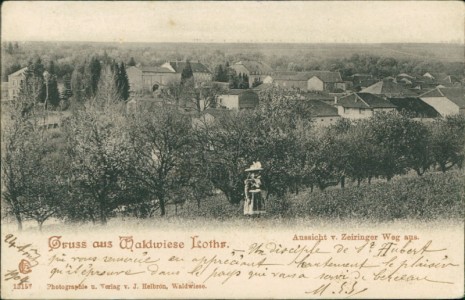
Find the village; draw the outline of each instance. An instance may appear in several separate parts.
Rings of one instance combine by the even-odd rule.
[[[275,71],[264,62],[249,60],[236,62],[225,68],[226,80],[217,81],[219,76],[198,61],[169,61],[157,67],[152,67],[137,65],[126,67],[130,95],[127,101],[128,110],[133,110],[139,107],[146,109],[152,104],[156,105],[163,102],[162,91],[171,85],[180,83],[182,73],[188,64],[192,71],[195,86],[210,87],[215,86],[220,87],[211,102],[206,99],[198,99],[198,103],[184,103],[183,107],[184,111],[198,111],[194,118],[205,118],[211,120],[226,110],[236,110],[255,109],[259,103],[259,92],[274,87],[296,92],[293,101],[303,101],[313,109],[310,117],[315,124],[324,126],[334,124],[341,118],[354,119],[368,118],[379,112],[390,112],[394,111],[408,113],[411,118],[424,121],[429,121],[451,115],[465,115],[465,79],[455,75],[427,72],[422,75],[402,73],[396,75],[379,78],[371,74],[354,74],[342,79],[340,72],[323,70],[305,71]],[[26,67],[8,75],[8,82],[2,82],[2,104],[6,104],[18,96]],[[67,116],[66,112],[59,114],[52,114],[45,125],[49,127],[57,127],[61,121],[59,115]],[[245,79],[245,83],[238,87],[229,81],[232,76]],[[61,84],[61,94],[65,87]]]
[[[343,199],[363,186],[386,181],[388,185],[363,194],[369,202],[379,197],[368,196],[383,190],[388,193],[403,192],[410,176],[434,180],[459,180],[465,157],[463,150],[465,118],[465,78],[461,69],[462,63],[456,60],[378,56],[379,46],[359,45],[360,53],[346,53],[339,47],[339,56],[317,59],[297,54],[320,46],[300,45],[296,51],[289,45],[276,47],[276,54],[284,48],[296,52],[291,56],[266,55],[258,51],[231,52],[234,47],[249,47],[242,45],[220,45],[184,44],[183,54],[173,45],[154,44],[150,47],[131,45],[127,48],[101,44],[10,43],[3,43],[2,50],[6,57],[1,92],[3,166],[6,180],[2,186],[7,216],[15,216],[20,227],[23,219],[35,219],[40,227],[49,218],[106,223],[110,219],[119,215],[143,218],[187,213],[185,207],[191,205],[198,214],[203,214],[202,206],[225,202],[231,205],[207,208],[234,215],[231,210],[239,204],[248,215],[243,182],[251,182],[249,170],[259,170],[265,184],[267,208],[261,207],[260,212],[277,217],[294,206],[306,211],[315,207],[298,204],[302,201],[313,201],[313,195],[292,203],[290,196],[319,191],[320,213],[348,214],[339,201],[337,210],[325,210],[325,198],[336,189],[344,190]],[[438,56],[442,50],[434,45],[426,45],[431,57]],[[410,49],[408,44],[390,46],[394,49]],[[369,219],[383,216],[363,211]],[[405,209],[401,215],[409,215],[411,210]],[[401,185],[390,183],[400,179]],[[329,51],[332,45],[322,45]]]

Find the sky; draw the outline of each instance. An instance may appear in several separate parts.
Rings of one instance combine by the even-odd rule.
[[[3,3],[1,13],[1,39],[8,41],[84,41],[127,42],[224,42],[349,43],[443,42],[464,43],[464,12],[465,4],[461,1],[317,1],[267,2],[263,1],[221,2],[171,2],[167,1],[155,2],[127,2],[111,1],[105,2],[12,1]]]

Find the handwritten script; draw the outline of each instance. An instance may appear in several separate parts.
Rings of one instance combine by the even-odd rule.
[[[103,241],[84,239],[77,240],[69,236],[51,236],[45,241],[48,255],[43,263],[45,279],[41,288],[53,292],[88,290],[120,292],[156,290],[160,292],[168,290],[189,291],[224,289],[240,286],[249,287],[266,285],[271,290],[293,285],[294,297],[365,297],[371,295],[370,290],[382,287],[387,290],[405,283],[415,286],[445,289],[457,283],[448,274],[459,272],[463,267],[450,250],[431,239],[422,239],[417,236],[404,236],[392,234],[366,235],[343,234],[337,235],[319,234],[308,236],[290,236],[286,239],[261,241],[256,239],[249,243],[243,243],[196,235],[188,235],[174,239],[157,240],[141,237],[127,236],[114,236]],[[28,244],[20,244],[12,234],[4,237],[5,244],[26,258],[32,268],[38,266],[39,252]],[[15,271],[5,273],[4,281],[17,280],[21,283],[27,283],[28,277]]]

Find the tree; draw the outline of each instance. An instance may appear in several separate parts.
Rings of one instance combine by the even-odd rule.
[[[130,66],[136,66],[136,62],[134,58],[135,57],[131,57],[127,65]]]
[[[28,98],[34,102],[43,103],[46,97],[46,89],[45,82],[43,74],[45,70],[40,58],[38,56],[33,62],[29,62],[27,69],[24,73],[24,78],[21,83],[20,96],[24,98]]]
[[[53,216],[59,217],[63,206],[63,200],[68,196],[67,191],[68,168],[64,147],[59,146],[64,143],[60,136],[42,129],[41,132],[36,132],[31,138],[27,155],[25,157],[27,162],[28,170],[23,178],[24,188],[22,197],[23,205],[22,215],[26,217],[37,221],[40,231],[44,222]]]
[[[129,87],[129,82],[124,63],[121,62],[119,67],[118,70],[118,74],[116,74],[117,85],[119,93],[121,99],[125,101],[129,98],[129,91],[130,85]]]
[[[220,82],[228,82],[229,78],[228,77],[227,69],[223,68],[223,66],[224,65],[220,64],[215,68],[215,71],[214,80]]]
[[[84,65],[78,65],[74,70],[71,76],[71,87],[73,96],[74,104],[83,104],[87,98],[86,91],[87,86],[86,85],[86,81],[84,73]]]
[[[183,84],[189,80],[193,79],[193,72],[192,67],[189,60],[187,60],[186,64],[183,70],[182,69],[181,78],[181,83]]]
[[[8,44],[7,53],[9,54],[13,54],[14,52],[13,45],[10,41]]]
[[[177,191],[189,185],[190,170],[186,167],[190,156],[191,143],[190,138],[191,123],[189,118],[183,115],[175,108],[167,106],[161,106],[159,110],[150,113],[142,112],[133,115],[131,121],[131,144],[135,159],[134,177],[140,186],[144,187],[155,198],[160,209],[160,216],[166,215],[166,207],[169,199],[173,199]]]
[[[46,81],[46,92],[47,102],[47,106],[56,107],[59,105],[60,101],[60,92],[59,94],[57,79],[55,75],[52,75],[48,81],[48,84]]]
[[[192,96],[188,98],[192,101],[197,111],[200,112],[206,109],[211,108],[216,108],[218,96],[226,93],[223,87],[215,83],[214,84],[196,87],[191,86]]]
[[[55,63],[53,60],[50,60],[47,65],[46,69],[49,73],[53,75],[56,74],[56,70]]]
[[[2,78],[2,81],[8,81],[8,75],[9,75],[21,69],[21,65],[17,62],[15,62],[8,66],[3,65],[5,66],[5,67]]]
[[[96,95],[97,93],[98,88],[98,84],[100,79],[102,68],[100,62],[96,57],[92,57],[86,69],[86,76],[88,88],[87,96],[92,97]]]
[[[71,85],[71,76],[68,74],[66,74],[63,79],[64,87],[63,93],[62,94],[62,98],[65,100],[67,100],[73,96]]]
[[[117,77],[119,68],[116,63],[106,67],[102,72],[100,78],[96,97],[95,97],[97,101],[101,102],[102,105],[110,105],[116,101],[121,101],[121,95],[120,90],[118,86],[118,79]]]
[[[465,117],[459,115],[457,116],[449,116],[442,120],[438,120],[430,126],[431,134],[431,150],[434,161],[439,167],[442,172],[445,172],[455,166],[462,167],[465,157],[464,149],[465,147]]]
[[[123,115],[124,109],[124,104],[111,98],[115,91],[108,95],[103,95],[103,89],[99,89],[99,93],[96,98],[86,104],[86,109],[75,112],[67,124],[66,129],[68,142],[68,152],[70,156],[72,179],[71,186],[72,196],[72,202],[68,204],[73,219],[91,220],[95,222],[97,220],[102,224],[106,224],[109,217],[117,206],[127,204],[133,194],[130,190],[133,185],[128,183],[129,171],[131,167],[128,135],[123,133],[126,128]]]
[[[30,121],[32,108],[36,103],[29,98],[23,97],[13,102],[9,116],[5,116],[2,121],[2,133],[1,137],[2,141],[1,161],[2,181],[2,197],[8,205],[9,212],[13,214],[18,225],[18,230],[22,230],[23,215],[22,217],[24,201],[21,202],[24,191],[24,183],[25,185],[24,175],[27,169],[26,157],[28,152],[28,139],[30,136],[32,125]]]
[[[206,123],[196,129],[197,141],[201,144],[197,144],[196,149],[206,149],[198,154],[205,155],[206,162],[205,166],[207,175],[214,187],[222,191],[231,204],[238,204],[243,198],[243,191],[244,171],[251,162],[257,159],[253,152],[254,147],[251,143],[256,135],[257,125],[254,121],[257,116],[246,112],[239,112],[229,111],[224,113],[221,117],[216,118],[212,124]]]
[[[262,84],[263,82],[259,80],[257,79],[259,78],[255,78],[252,84],[252,88],[256,87]]]
[[[421,141],[424,137],[421,134],[426,134],[422,127],[407,117],[396,113],[377,113],[369,121],[370,138],[375,148],[377,171],[377,175],[385,177],[388,181],[396,175],[404,174],[408,169],[414,158],[417,159],[417,155],[415,152],[417,148],[426,145]],[[420,160],[415,162],[416,168],[419,168]]]

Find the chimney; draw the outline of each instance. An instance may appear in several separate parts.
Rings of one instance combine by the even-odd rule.
[[[336,105],[338,102],[337,96],[334,96],[334,104]]]

